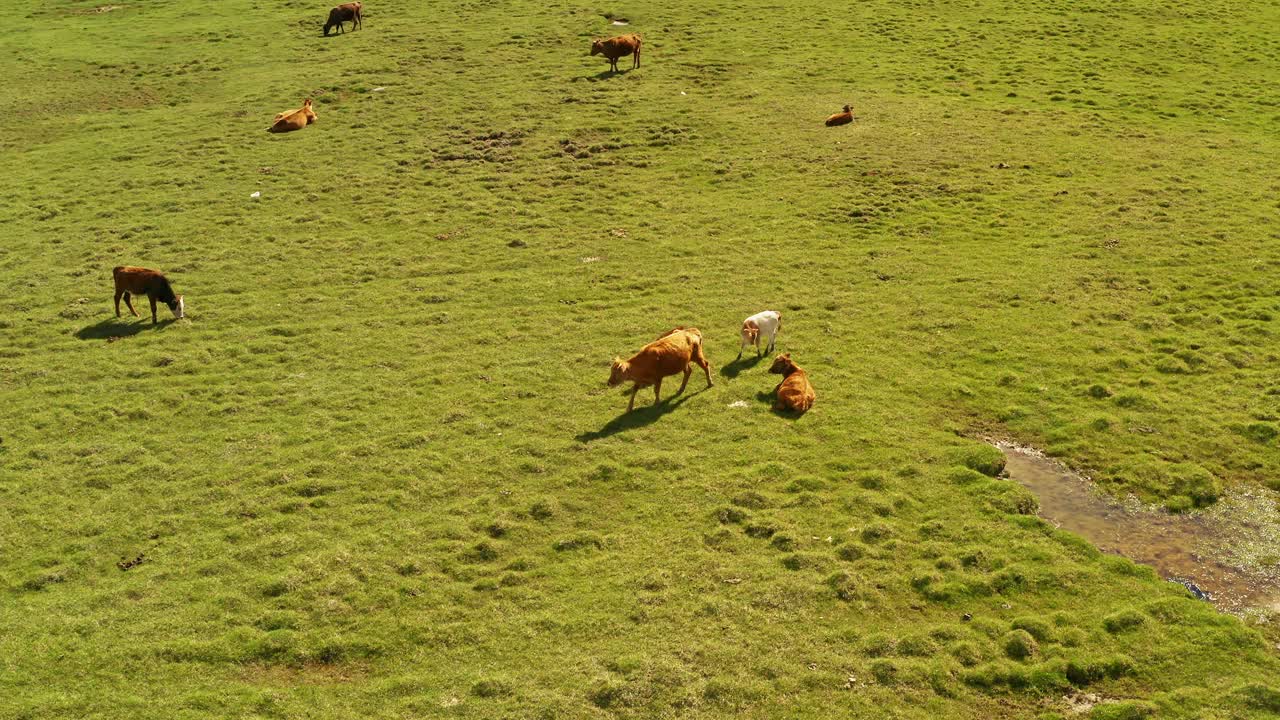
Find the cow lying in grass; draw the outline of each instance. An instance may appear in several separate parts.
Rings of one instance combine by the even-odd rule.
[[[278,133],[299,130],[316,121],[316,115],[312,109],[312,99],[306,98],[302,107],[298,109],[285,111],[276,115],[272,126],[266,128],[268,132]]]
[[[362,6],[361,2],[353,2],[338,5],[331,9],[327,20],[323,28],[323,34],[327,37],[331,29],[336,26],[340,32],[345,33],[344,22],[351,22],[354,30],[362,26],[361,14]]]
[[[829,127],[834,126],[839,126],[853,122],[855,118],[852,113],[850,104],[843,107],[843,112],[831,115],[825,121],[825,125]]]
[[[769,371],[771,373],[784,375],[784,379],[775,389],[776,400],[774,406],[775,410],[798,412],[804,412],[811,408],[817,397],[805,371],[791,360],[789,352],[776,357]]]
[[[661,336],[628,360],[624,361],[618,358],[613,359],[608,386],[615,387],[624,382],[631,381],[635,382],[626,411],[633,411],[637,390],[652,384],[655,389],[655,405],[659,403],[661,383],[664,377],[684,373],[683,381],[676,395],[684,391],[692,371],[691,364],[695,363],[705,371],[708,387],[713,386],[707,361],[703,353],[701,332],[695,328],[678,327]]]
[[[609,60],[612,72],[618,72],[617,63],[619,59],[628,55],[633,55],[633,69],[640,67],[641,36],[637,34],[629,34],[606,39],[593,39],[590,55],[603,54],[605,58]]]
[[[758,358],[761,354],[760,347],[760,338],[764,336],[767,340],[766,354],[774,350],[776,334],[781,330],[781,316],[777,311],[766,310],[751,316],[744,320],[741,332],[741,339],[740,352],[736,358],[740,359],[744,348],[749,345],[755,345]]]
[[[177,319],[183,318],[185,309],[183,296],[175,294],[168,280],[158,271],[138,267],[120,266],[113,269],[115,291],[114,300],[116,316],[120,317],[120,302],[123,297],[128,308],[134,316],[140,316],[131,303],[131,295],[145,295],[149,298],[153,324],[157,323],[157,301],[162,302],[171,310]]]

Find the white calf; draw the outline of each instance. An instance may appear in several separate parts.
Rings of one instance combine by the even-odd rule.
[[[781,330],[781,314],[775,311],[767,310],[748,317],[744,322],[741,331],[742,340],[738,357],[741,358],[742,349],[750,345],[755,345],[758,357],[760,354],[760,339],[763,335],[767,340],[767,346],[766,353],[773,352],[776,335]]]

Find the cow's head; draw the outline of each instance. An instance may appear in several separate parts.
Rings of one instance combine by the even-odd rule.
[[[185,312],[184,296],[178,295],[175,299],[167,304],[169,308],[173,313],[176,319],[183,319]]]
[[[616,357],[612,360],[610,376],[607,385],[610,387],[615,387],[626,380],[626,374],[630,364]]]
[[[750,343],[753,343],[757,341],[759,336],[759,327],[754,321],[748,320],[744,322],[742,329],[742,334],[746,341]]]
[[[590,55],[594,56],[603,52],[604,50],[604,39],[593,39],[591,49]]]
[[[306,117],[307,124],[311,124],[315,122],[317,118],[316,114],[312,111],[312,99],[306,98],[302,110]]]
[[[794,370],[795,366],[790,357],[790,353],[785,353],[777,356],[770,367],[769,372],[775,374],[788,374]]]

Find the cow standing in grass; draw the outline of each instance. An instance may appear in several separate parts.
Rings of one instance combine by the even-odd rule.
[[[760,340],[763,336],[766,340],[765,354],[773,351],[777,334],[781,328],[781,315],[776,311],[766,310],[746,318],[741,329],[741,340],[740,351],[736,359],[741,359],[743,349],[749,345],[755,345],[758,358],[761,354],[760,347]]]
[[[115,291],[114,300],[116,316],[120,317],[120,302],[123,297],[128,308],[134,316],[140,316],[131,303],[131,295],[145,295],[149,298],[153,324],[157,323],[157,301],[162,302],[172,311],[176,319],[183,319],[185,309],[183,296],[175,294],[167,278],[158,271],[139,267],[120,266],[113,269]]]
[[[790,353],[778,355],[768,372],[784,375],[784,379],[775,389],[776,400],[774,406],[774,410],[802,413],[810,409],[816,399],[816,395],[805,371],[791,360]]]
[[[602,54],[610,63],[612,72],[618,72],[617,63],[619,59],[628,55],[633,55],[633,69],[640,68],[641,35],[636,34],[629,34],[606,39],[593,39],[590,55]]]
[[[608,386],[613,387],[627,381],[634,381],[627,412],[633,411],[636,393],[643,387],[650,385],[655,387],[655,405],[659,403],[661,383],[664,377],[684,373],[683,382],[676,395],[684,391],[692,371],[691,364],[695,363],[705,371],[708,388],[713,385],[709,370],[709,364],[703,353],[701,332],[695,328],[678,327],[661,336],[628,360],[613,359]]]
[[[339,32],[345,33],[344,22],[351,22],[354,30],[362,26],[361,14],[363,5],[359,2],[352,2],[339,5],[331,9],[327,20],[323,28],[323,34],[327,37],[331,29],[336,26]]]

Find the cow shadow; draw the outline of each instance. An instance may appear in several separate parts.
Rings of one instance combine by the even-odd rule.
[[[756,393],[756,399],[761,402],[768,404],[771,413],[779,417],[791,420],[798,420],[808,411],[797,411],[780,409],[776,407],[776,398],[775,390],[765,391],[760,391]]]
[[[631,67],[631,69],[625,70],[620,69],[616,71],[609,69],[604,70],[594,75],[588,76],[588,80],[593,81],[599,81],[614,77],[620,77],[636,69]]]
[[[155,324],[145,320],[125,321],[118,318],[111,318],[80,329],[74,335],[81,340],[109,340],[113,338],[129,337],[150,329],[161,329],[174,322],[174,319],[164,319]]]
[[[719,373],[722,376],[731,379],[735,378],[741,373],[756,366],[767,357],[763,355],[758,356],[748,355],[747,356],[738,358],[731,362],[723,365]]]
[[[656,405],[641,406],[630,412],[625,412],[607,423],[598,430],[585,432],[574,437],[579,441],[586,443],[605,438],[621,432],[653,424],[663,416],[675,410],[690,399],[708,389],[704,388],[697,391],[684,393],[661,401]]]

